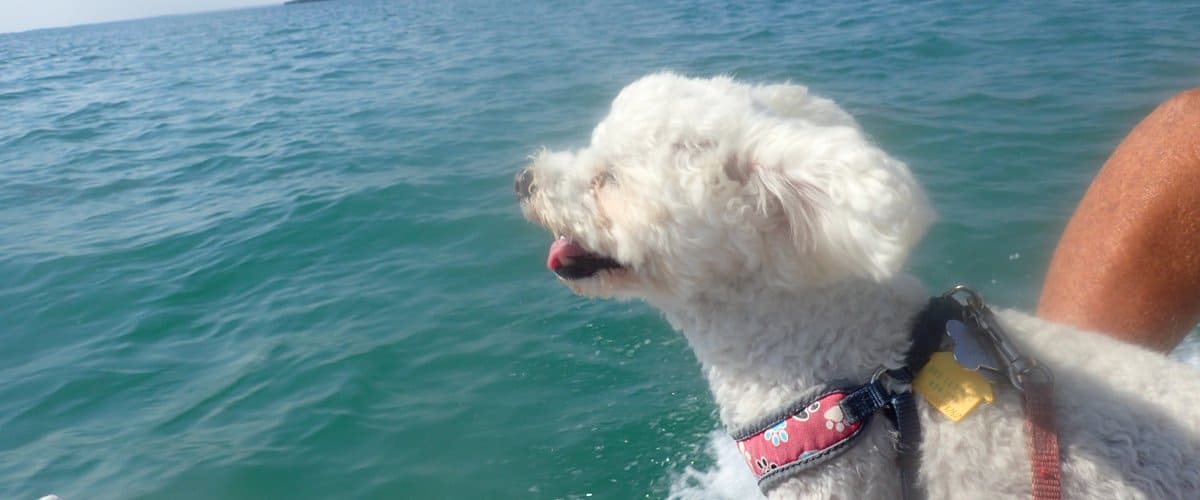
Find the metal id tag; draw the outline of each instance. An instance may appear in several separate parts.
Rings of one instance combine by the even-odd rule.
[[[974,371],[984,369],[999,372],[1000,366],[993,349],[983,343],[984,339],[974,332],[963,322],[956,320],[951,320],[946,323],[946,334],[954,341],[953,354],[954,358],[963,368]]]

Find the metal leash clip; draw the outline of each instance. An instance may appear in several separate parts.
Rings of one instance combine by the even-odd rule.
[[[943,297],[952,299],[957,295],[962,294],[966,296],[964,319],[973,323],[985,334],[993,349],[989,350],[984,348],[975,336],[970,334],[970,329],[967,325],[953,320],[947,323],[947,333],[955,342],[954,355],[957,361],[967,369],[980,370],[984,373],[1001,371],[994,355],[999,355],[1005,366],[1005,370],[1012,385],[1020,391],[1025,393],[1025,383],[1030,381],[1053,384],[1052,373],[1033,358],[1022,355],[1010,340],[978,293],[965,285],[959,284],[944,293]]]

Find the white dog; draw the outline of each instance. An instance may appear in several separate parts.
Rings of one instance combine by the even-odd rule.
[[[639,79],[618,94],[607,117],[594,129],[590,146],[576,152],[541,152],[516,180],[524,216],[554,233],[547,264],[576,293],[588,296],[642,299],[659,309],[695,350],[727,429],[751,428],[837,381],[866,382],[879,367],[900,368],[910,344],[910,325],[929,297],[919,282],[901,271],[907,255],[935,217],[929,203],[906,166],[871,144],[853,119],[831,101],[814,96],[795,84],[752,86],[728,78],[692,79],[662,72]],[[1000,321],[1021,350],[1042,362],[1056,376],[1054,397],[1061,454],[1062,489],[1066,498],[1200,498],[1200,387],[1195,370],[1143,349],[1011,311],[999,311]],[[1031,477],[1020,393],[1010,385],[994,384],[995,397],[956,424],[920,399],[918,409],[923,430],[918,481],[930,498],[1029,498]],[[883,418],[870,419],[853,445],[834,458],[764,487],[771,498],[900,498],[901,490],[890,424]]]

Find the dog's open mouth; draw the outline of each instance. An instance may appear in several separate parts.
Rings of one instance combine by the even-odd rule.
[[[602,271],[612,269],[622,269],[622,265],[612,258],[592,252],[565,236],[560,236],[550,247],[547,262],[547,268],[563,279],[574,280],[588,278]]]

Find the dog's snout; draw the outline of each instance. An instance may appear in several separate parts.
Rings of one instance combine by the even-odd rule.
[[[533,173],[527,166],[516,174],[514,182],[514,190],[519,199],[524,199],[530,196],[533,191]]]

